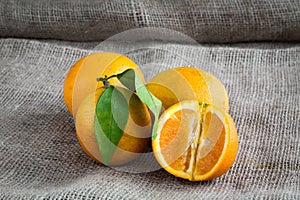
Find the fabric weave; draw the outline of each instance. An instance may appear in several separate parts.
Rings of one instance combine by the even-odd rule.
[[[131,52],[127,55],[138,63],[148,80],[157,73],[168,68],[187,64],[181,58],[174,59],[174,55],[181,55],[194,66],[212,73],[222,81],[229,93],[230,105],[230,112],[237,126],[239,137],[239,151],[236,161],[231,169],[221,177],[211,181],[201,182],[190,182],[176,178],[163,170],[145,173],[132,173],[115,170],[94,162],[82,152],[76,137],[74,123],[64,104],[63,97],[63,82],[68,70],[76,60],[92,52],[92,48],[86,49],[77,44],[73,45],[58,41],[54,42],[16,39],[0,39],[0,193],[0,199],[175,199],[222,199],[261,198],[300,199],[300,131],[299,127],[300,115],[300,44],[286,45],[265,45],[261,48],[248,48],[244,46],[195,46],[179,44],[162,44],[152,48]],[[111,44],[110,49],[122,51],[123,47]],[[161,63],[160,68],[154,64]],[[164,54],[165,50],[171,54]]]
[[[104,0],[100,1],[90,0],[74,0],[70,1],[64,0],[41,0],[37,1],[33,0],[1,0],[0,5],[0,36],[5,37],[38,38],[47,38],[76,41],[98,41],[103,40],[113,35],[129,29],[144,27],[159,27],[173,29],[185,33],[199,42],[206,43],[223,43],[263,41],[300,41],[300,0],[204,0],[184,0],[180,1],[168,0],[161,1],[137,0]]]

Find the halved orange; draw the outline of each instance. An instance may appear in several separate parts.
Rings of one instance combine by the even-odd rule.
[[[175,176],[194,181],[209,180],[217,177],[225,173],[232,165],[236,157],[238,149],[238,137],[234,122],[229,114],[220,109],[210,105],[191,100],[187,100],[176,104],[168,108],[161,116],[158,123],[158,128],[157,135],[152,142],[153,151],[158,162],[164,169]]]

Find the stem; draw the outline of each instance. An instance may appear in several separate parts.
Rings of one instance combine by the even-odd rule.
[[[97,78],[96,80],[97,82],[102,81],[103,84],[105,88],[109,88],[110,86],[110,84],[108,80],[111,78],[117,77],[117,75],[113,75],[108,77],[107,76],[106,74],[104,78],[100,77],[102,78]]]
[[[204,102],[200,102],[199,105],[200,106],[204,107],[204,108],[208,106],[208,104]]]

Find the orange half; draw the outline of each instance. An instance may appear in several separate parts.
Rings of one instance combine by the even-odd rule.
[[[167,171],[175,176],[194,181],[209,180],[217,177],[225,173],[232,165],[236,157],[238,149],[238,137],[235,125],[230,115],[215,107],[208,105],[199,103],[196,101],[183,101],[168,108],[161,116],[159,120],[157,134],[156,138],[152,141],[153,150],[156,158],[160,165]]]

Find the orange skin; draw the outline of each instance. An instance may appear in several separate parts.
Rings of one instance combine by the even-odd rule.
[[[169,69],[158,74],[154,77],[147,83],[147,87],[156,97],[162,101],[162,104],[165,110],[166,109],[175,104],[184,100],[196,100],[199,102],[204,102],[208,104],[214,105],[228,112],[229,108],[229,104],[228,95],[224,86],[221,81],[211,74],[199,69],[190,67],[179,67]]]
[[[141,71],[137,65],[133,61],[126,57],[122,55],[116,53],[108,52],[97,52],[84,57],[75,63],[69,71],[66,77],[64,84],[64,100],[67,107],[70,113],[74,116],[76,116],[76,113],[81,103],[86,96],[97,89],[103,86],[103,82],[97,82],[96,78],[114,75],[122,72],[129,68],[134,69],[139,76],[144,82],[144,78]],[[115,77],[109,80],[111,84],[122,87],[121,83]]]
[[[123,135],[118,143],[118,147],[114,153],[109,163],[110,167],[111,166],[123,165],[131,161],[136,158],[139,154],[143,152],[148,144],[149,140],[151,136],[151,121],[150,114],[147,108],[139,99],[134,93],[130,93],[126,98],[128,102],[129,107],[129,111],[130,117],[124,130]],[[85,98],[79,108],[76,117],[76,132],[78,140],[84,152],[90,157],[94,160],[103,164],[103,160],[98,145],[95,135],[94,128],[94,123],[96,103],[105,89],[103,87],[96,90],[98,91],[92,93]],[[123,92],[128,94],[124,88]]]

